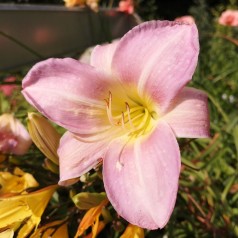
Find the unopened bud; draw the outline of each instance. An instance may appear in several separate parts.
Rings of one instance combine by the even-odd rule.
[[[106,197],[106,194],[104,193],[97,193],[81,192],[83,193],[79,193],[72,197],[72,199],[75,204],[79,209],[84,210],[89,210],[90,208],[98,206]]]
[[[40,115],[36,113],[28,113],[28,120],[27,125],[28,123],[28,129],[31,137],[36,146],[38,147],[45,156],[55,164],[59,165],[59,159],[57,154],[57,150],[59,145],[59,143],[61,136],[56,130],[49,122],[47,119]]]

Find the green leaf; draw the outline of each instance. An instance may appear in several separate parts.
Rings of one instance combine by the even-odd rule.
[[[227,180],[225,188],[222,193],[221,198],[222,201],[224,202],[228,193],[236,178],[236,175],[231,176],[228,180]]]

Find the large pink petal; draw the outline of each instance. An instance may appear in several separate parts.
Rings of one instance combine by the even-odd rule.
[[[152,134],[145,138],[141,137],[136,140],[133,145],[131,141],[125,142],[123,137],[112,142],[105,156],[103,167],[103,171],[104,183],[107,195],[113,206],[119,214],[129,222],[140,227],[150,229],[155,229],[164,227],[168,221],[175,205],[180,169],[180,157],[179,148],[175,137],[172,131],[168,125],[161,121]]]
[[[106,103],[104,98],[108,97],[109,89],[109,83],[106,76],[91,66],[79,62],[69,58],[63,59],[50,59],[36,64],[29,72],[23,81],[23,90],[22,92],[28,102],[38,109],[40,112],[53,121],[73,132],[84,134],[98,132],[107,128],[108,124],[108,120],[105,120]]]
[[[59,185],[68,185],[72,182],[70,180],[78,177],[84,174],[97,165],[100,161],[102,157],[103,157],[108,146],[108,143],[102,140],[98,142],[92,143],[85,143],[80,141],[76,139],[75,135],[70,133],[71,132],[66,132],[63,136],[60,141],[60,145],[58,151],[60,162],[60,178]]]
[[[187,82],[191,79],[197,64],[199,48],[198,36],[197,29],[195,24],[190,25],[177,22],[161,21],[152,21],[140,25],[134,28],[121,39],[115,51],[112,63],[113,70],[117,77],[126,85],[137,86],[139,94],[141,97],[148,96],[159,104],[162,113],[168,106],[170,102]]]
[[[109,74],[111,73],[111,65],[113,56],[119,41],[114,41],[114,42],[110,44],[100,45],[102,46],[98,45],[93,49],[91,56],[91,65],[102,70],[103,70]]]
[[[207,95],[203,92],[199,90],[193,88],[189,88],[185,87],[174,100],[171,105],[169,111],[163,118],[171,127],[177,137],[194,138],[204,138],[209,137],[210,133],[209,132],[210,127],[209,118],[208,108]]]

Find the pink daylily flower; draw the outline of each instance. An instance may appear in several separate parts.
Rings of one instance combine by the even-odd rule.
[[[10,153],[18,155],[22,155],[26,153],[32,143],[32,141],[27,131],[22,123],[11,114],[2,114],[0,117],[0,153]]]
[[[238,26],[238,10],[227,10],[223,12],[222,13],[218,20],[219,24],[227,26]]]
[[[91,58],[91,65],[84,64],[70,58],[60,59],[51,59],[38,63],[32,68],[23,81],[23,94],[28,102],[50,119],[68,130],[62,138],[58,152],[60,160],[60,185],[68,185],[76,178],[87,172],[98,164],[99,160],[103,157],[103,175],[105,190],[110,201],[120,216],[124,218],[132,224],[149,229],[155,229],[164,227],[168,221],[175,205],[181,164],[179,147],[175,137],[209,137],[209,121],[206,95],[202,91],[185,86],[191,79],[197,64],[199,48],[197,28],[195,24],[191,25],[165,21],[151,21],[140,25],[128,32],[122,39],[115,43],[94,47]]]

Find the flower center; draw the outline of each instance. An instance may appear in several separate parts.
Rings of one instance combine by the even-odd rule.
[[[154,119],[157,119],[157,113],[154,111],[149,109],[146,105],[139,101],[128,98],[124,100],[116,98],[114,99],[111,92],[109,92],[109,97],[105,100],[107,104],[107,109],[106,107],[108,119],[111,125],[115,126],[120,127],[125,130],[126,134],[131,137],[137,137],[148,133],[153,127],[153,123]]]

